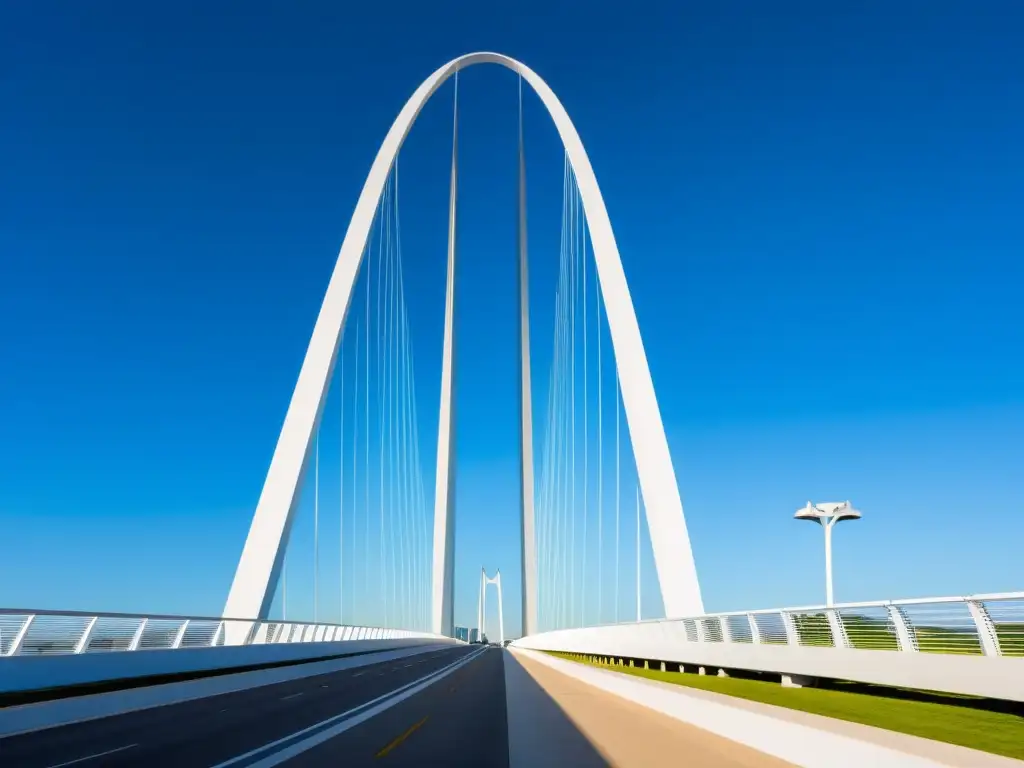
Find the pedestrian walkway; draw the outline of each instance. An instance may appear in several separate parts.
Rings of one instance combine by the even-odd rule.
[[[505,672],[509,734],[510,768],[543,768],[547,766],[646,768],[783,768],[791,764],[595,688],[533,660],[524,654],[505,652]]]
[[[603,696],[637,709],[637,720],[651,718],[653,723],[667,720],[713,741],[703,741],[695,734],[686,743],[711,748],[720,741],[738,748],[739,744],[689,723],[698,722],[711,729],[775,752],[784,733],[791,733],[780,753],[790,760],[801,753],[798,764],[832,766],[840,763],[853,765],[870,755],[888,765],[942,766],[952,768],[997,768],[1024,767],[1024,762],[954,745],[869,726],[607,670],[552,657],[531,651],[516,651],[514,658],[587,734],[599,734],[595,744],[601,747],[606,734],[615,734],[616,723],[601,717]],[[750,754],[771,762],[729,763],[717,756],[707,763],[687,761],[686,765],[784,765],[789,764],[744,746],[745,753],[736,753],[736,761]],[[679,764],[670,762],[636,763],[631,756],[629,762],[611,761],[616,765],[660,765]],[[643,722],[629,724],[629,734],[646,733]]]

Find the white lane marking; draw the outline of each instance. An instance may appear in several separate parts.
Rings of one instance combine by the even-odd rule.
[[[408,668],[414,666],[411,664],[407,664],[402,667],[404,668]]]
[[[416,694],[478,657],[482,652],[477,651],[460,658],[439,670],[429,673],[419,680],[405,685],[358,706],[270,743],[216,765],[212,768],[226,768],[246,760],[260,753],[331,723],[337,724],[255,762],[248,764],[247,768],[271,768],[348,730]]]
[[[303,695],[303,692],[300,692],[293,694],[283,697],[279,700],[284,701],[291,699],[296,698]]]
[[[132,748],[138,746],[138,744],[131,744],[128,745],[76,759],[51,766],[48,768],[60,768],[80,763],[97,758],[121,752]]]
[[[365,670],[364,672],[359,672],[352,675],[354,677],[358,677],[364,674],[366,674]]]

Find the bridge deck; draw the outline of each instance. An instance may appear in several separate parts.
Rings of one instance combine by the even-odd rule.
[[[777,768],[791,764],[737,742],[744,741],[776,753],[771,745],[749,740],[745,731],[727,739],[712,722],[698,727],[686,721],[715,710],[728,720],[733,712],[757,710],[773,736],[802,733],[801,740],[829,729],[845,737],[846,749],[860,741],[883,739],[892,751],[886,765],[1009,766],[1020,762],[857,725],[644,680],[523,651],[504,651],[476,646],[450,646],[398,658],[385,654],[342,669],[311,665],[307,676],[284,680],[263,678],[255,671],[249,686],[190,700],[174,699],[93,719],[0,738],[0,753],[10,765],[39,768],[73,764],[86,766],[193,765],[271,768],[276,765],[462,765],[484,768],[567,766],[707,766],[717,768]],[[653,689],[674,702],[690,701],[689,716],[665,706],[675,717],[654,710],[647,693]],[[800,764],[834,766],[833,753],[817,754]],[[607,688],[607,679],[641,686],[640,697],[632,690]],[[21,709],[57,707],[57,703],[45,702],[0,711],[13,717]],[[113,692],[82,697],[91,701],[123,695]],[[190,683],[173,683],[153,688],[168,690]],[[591,673],[591,678],[577,679],[580,669]],[[844,760],[842,765],[876,764]]]

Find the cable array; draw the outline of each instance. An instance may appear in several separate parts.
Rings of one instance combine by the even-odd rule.
[[[318,430],[312,442],[312,617],[321,618],[321,534],[327,502],[321,491],[325,466],[338,467],[338,613],[341,622],[411,629],[430,628],[433,515],[424,481],[420,450],[420,427],[399,214],[399,171],[396,159],[381,196],[342,337],[336,362],[335,385],[340,403],[337,419],[319,421],[339,430],[337,462],[322,463],[323,437]],[[628,428],[623,435],[620,381],[614,354],[606,354],[607,317],[580,192],[567,154],[563,154],[561,220],[545,412],[536,411],[533,434],[540,439],[540,465],[534,489],[537,608],[538,629],[585,626],[630,619],[629,602],[641,617],[645,525]],[[289,580],[295,580],[297,554],[290,545],[279,585],[281,612],[289,619],[305,609],[302,601],[289,600]],[[636,491],[635,527],[622,505]],[[530,363],[534,374],[543,367]]]
[[[285,550],[285,561],[278,587],[281,618],[424,630],[429,628],[430,520],[419,442],[420,434],[410,316],[406,295],[399,201],[399,168],[396,160],[382,194],[356,286],[337,353],[330,395],[312,442],[312,478],[307,477],[308,495],[312,496],[312,541],[307,543],[293,529],[302,529],[307,511],[301,505]],[[326,546],[324,532],[332,484],[337,490],[333,506],[337,533],[333,547]],[[304,571],[310,565],[311,601],[295,571]],[[331,580],[324,578],[322,560],[336,562]],[[337,449],[337,460],[327,465],[323,452]],[[322,592],[336,589],[337,600],[324,602]],[[328,418],[323,414],[333,411],[337,416]]]
[[[636,486],[635,461],[623,461],[623,451],[631,452],[631,445],[622,446],[621,399],[614,357],[604,354],[606,325],[599,280],[594,267],[585,214],[571,164],[563,158],[563,191],[557,279],[555,292],[551,364],[548,376],[547,409],[537,435],[543,435],[539,484],[536,489],[538,572],[538,617],[541,630],[594,625],[628,619],[621,609],[631,593],[636,595],[634,608],[639,615],[646,520],[640,515],[639,490],[635,531],[622,516],[622,496],[630,484]],[[614,377],[614,396],[611,403],[605,393],[608,376]],[[623,559],[631,560],[632,569],[619,569]],[[612,420],[614,435],[604,436]],[[606,499],[606,488],[613,488],[612,500]],[[610,586],[613,598],[605,600]],[[610,447],[614,457],[605,456]]]

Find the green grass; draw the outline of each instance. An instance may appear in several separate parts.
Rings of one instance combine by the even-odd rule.
[[[856,684],[836,683],[836,688],[849,688],[845,690],[820,688],[783,688],[778,682],[696,675],[691,673],[664,672],[636,667],[609,666],[570,654],[551,654],[570,660],[608,668],[616,671],[763,703],[873,726],[1024,760],[1024,707],[1006,702],[997,702],[971,697],[892,689]]]

